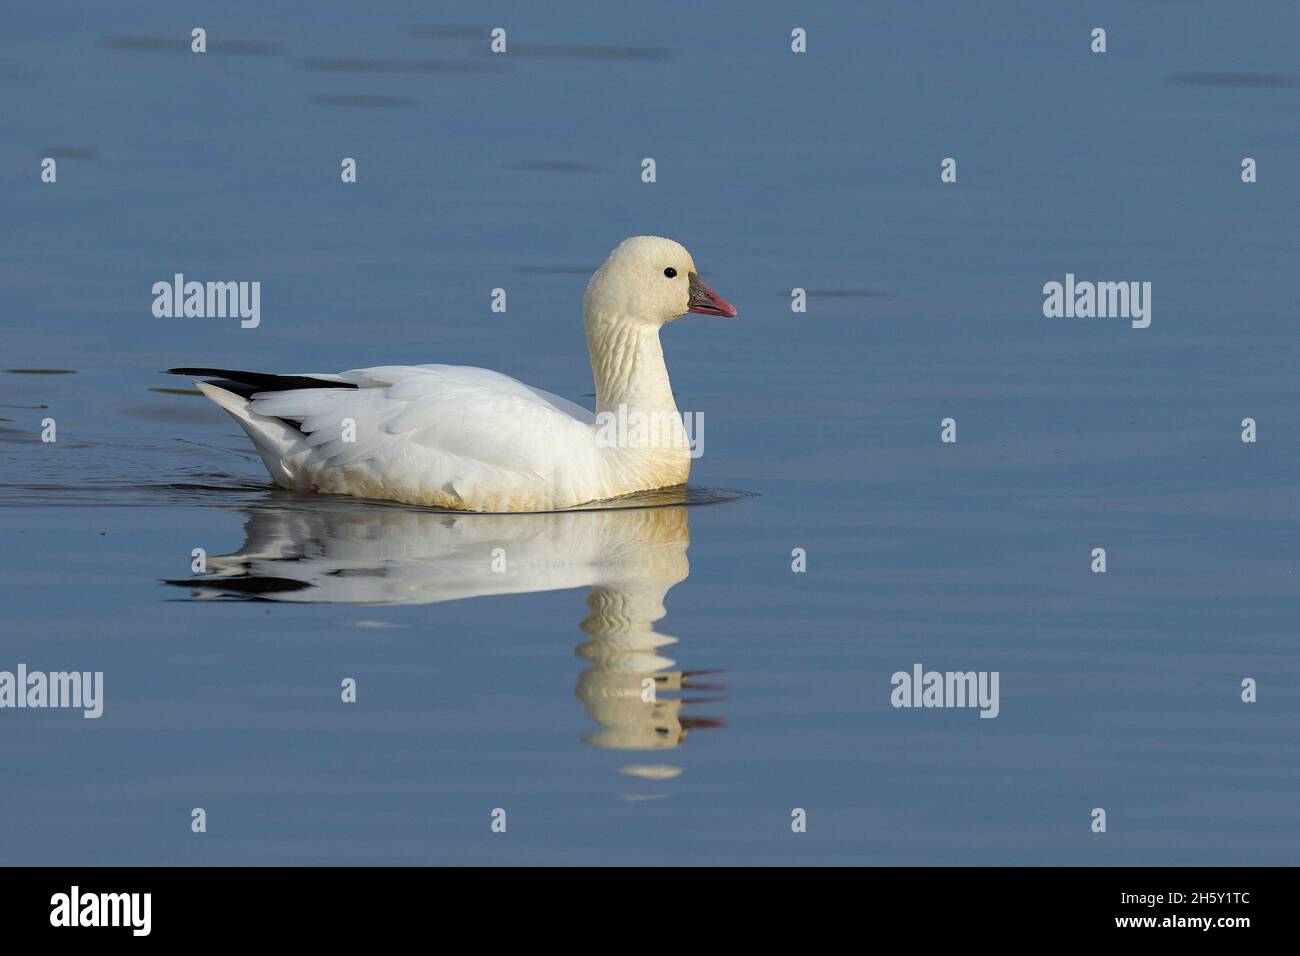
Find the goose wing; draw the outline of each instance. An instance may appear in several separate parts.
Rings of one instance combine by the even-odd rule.
[[[584,495],[576,485],[591,481],[597,472],[591,412],[567,400],[530,387],[504,374],[475,367],[439,365],[360,368],[339,373],[335,384],[252,393],[248,409],[252,414],[292,422],[305,437],[297,464],[323,491],[336,490],[331,479],[342,478],[370,497],[391,496],[410,501],[428,499],[430,488],[476,507],[498,499],[502,508],[511,497],[547,486],[557,499]]]

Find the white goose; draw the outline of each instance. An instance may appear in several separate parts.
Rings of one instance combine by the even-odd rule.
[[[348,495],[466,511],[516,512],[547,511],[685,483],[690,472],[690,450],[672,392],[659,339],[660,328],[688,312],[732,317],[737,311],[699,279],[692,257],[679,243],[660,237],[634,237],[621,242],[591,279],[584,296],[584,324],[596,390],[596,413],[498,372],[475,367],[436,365],[373,367],[333,374],[279,375],[201,368],[171,369],[172,373],[219,377],[195,384],[207,397],[231,414],[249,435],[275,483],[289,489]],[[616,422],[652,423],[631,435]]]

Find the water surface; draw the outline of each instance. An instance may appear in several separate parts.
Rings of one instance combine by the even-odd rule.
[[[468,863],[1298,863],[1298,388],[1295,4],[957,4],[662,3],[609,11],[576,4],[282,8],[52,2],[11,11],[0,41],[3,345],[0,379],[0,668],[103,670],[106,714],[0,711],[0,863]],[[740,319],[685,318],[663,336],[679,405],[707,422],[693,487],[755,492],[719,502],[532,516],[461,516],[276,492],[235,423],[162,369],[185,364],[308,373],[406,361],[490,366],[583,404],[592,389],[579,316],[585,278],[621,238],[642,232],[679,238]],[[913,665],[1001,672],[1001,715],[892,709],[889,677]],[[1153,325],[1043,318],[1041,286],[1065,277],[1153,282]],[[262,282],[262,321],[153,318],[151,284],[173,276]],[[507,26],[512,54],[488,54],[487,30]],[[193,26],[208,28],[209,54],[186,52]],[[789,53],[791,27],[808,29],[809,54]],[[1094,25],[1108,28],[1109,53],[1087,51]],[[210,574],[192,582],[193,549],[210,555]],[[58,184],[38,181],[43,156],[58,158]],[[1258,159],[1259,183],[1240,183],[1241,157]],[[958,183],[939,183],[941,158],[958,159]],[[358,159],[357,184],[338,181],[342,157]],[[1259,703],[1240,703],[1242,678],[1259,680]],[[1094,547],[1108,549],[1107,574],[1088,572]],[[789,311],[792,288],[809,290],[807,313]],[[957,420],[958,444],[938,442],[945,417]],[[202,806],[209,832],[190,833],[190,809]],[[1239,441],[1245,416],[1259,422],[1258,443]],[[495,287],[508,288],[509,312],[489,310]],[[1088,830],[1097,806],[1110,815],[1105,836]],[[656,158],[658,182],[640,182],[642,158]],[[506,834],[488,829],[494,807],[508,811]],[[808,832],[790,832],[794,807],[808,811]]]

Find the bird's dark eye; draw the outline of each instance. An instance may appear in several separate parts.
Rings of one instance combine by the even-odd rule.
[[[664,273],[665,277],[670,278],[674,278],[677,276],[677,272],[675,268],[669,267],[664,269]]]

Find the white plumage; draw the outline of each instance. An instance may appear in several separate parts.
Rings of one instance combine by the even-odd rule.
[[[597,413],[500,373],[481,368],[443,365],[385,366],[328,374],[281,376],[197,369],[175,371],[222,375],[219,381],[197,383],[202,392],[232,415],[248,433],[274,481],[282,487],[465,510],[511,512],[554,510],[686,482],[691,458],[660,347],[659,328],[688,311],[731,316],[736,311],[699,281],[691,255],[675,241],[641,236],[621,244],[591,279],[584,301],[584,321],[597,395]],[[608,427],[620,414],[658,421],[652,441],[642,432],[632,438]]]

